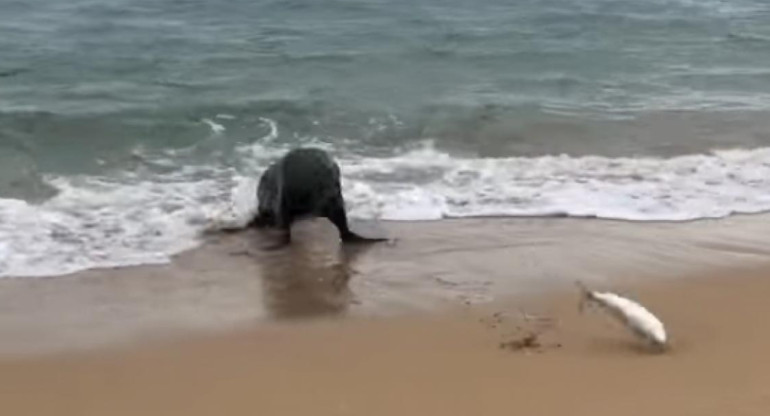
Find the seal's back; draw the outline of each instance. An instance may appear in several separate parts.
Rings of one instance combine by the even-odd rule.
[[[291,151],[285,155],[281,162],[281,176],[283,188],[283,199],[284,209],[288,209],[293,215],[303,215],[316,214],[329,200],[337,197],[340,192],[340,174],[339,167],[325,151],[313,148],[299,148]]]

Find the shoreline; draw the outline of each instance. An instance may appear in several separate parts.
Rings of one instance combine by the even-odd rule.
[[[209,236],[201,247],[176,255],[170,264],[92,270],[56,277],[0,279],[0,354],[24,355],[83,349],[87,350],[187,334],[216,332],[306,320],[429,314],[467,305],[488,304],[502,299],[546,293],[572,287],[575,280],[605,287],[636,281],[686,279],[725,270],[750,269],[770,262],[770,223],[765,215],[683,224],[641,224],[565,218],[551,219],[476,219],[429,222],[378,224],[397,242],[359,246],[339,246],[334,228],[323,220],[302,222],[295,227],[296,242],[284,250],[266,251],[261,248],[269,241],[269,235],[251,232]]]
[[[80,416],[152,414],[190,416],[218,414],[325,415],[461,415],[558,414],[608,416],[629,411],[669,415],[767,414],[770,409],[770,366],[763,357],[770,346],[770,331],[760,318],[770,312],[770,252],[762,216],[686,225],[673,224],[650,226],[565,219],[543,220],[470,220],[414,224],[387,224],[387,233],[401,238],[395,245],[339,246],[334,228],[323,221],[303,222],[296,229],[296,242],[284,250],[260,251],[266,237],[248,232],[210,238],[202,248],[182,253],[169,265],[91,271],[64,277],[0,280],[0,399],[7,414]],[[623,327],[599,311],[579,315],[574,279],[581,279],[592,289],[614,291],[639,301],[663,320],[672,344],[663,354],[651,353]]]

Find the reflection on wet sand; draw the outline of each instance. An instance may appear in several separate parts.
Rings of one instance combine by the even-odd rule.
[[[624,280],[696,277],[722,270],[766,264],[770,257],[770,219],[767,214],[681,224],[555,219],[470,219],[427,222],[391,222],[381,226],[399,242],[356,246],[340,245],[337,231],[328,221],[320,219],[294,225],[292,244],[277,251],[265,250],[274,242],[270,233],[255,230],[207,235],[203,247],[176,255],[170,264],[93,270],[54,278],[0,279],[0,354],[52,351],[171,336],[181,332],[218,330],[319,317],[379,316],[438,310],[442,307],[517,296],[561,286],[573,291],[575,279],[608,289]]]
[[[263,299],[265,308],[269,316],[276,319],[306,318],[339,315],[344,314],[355,300],[348,284],[354,272],[353,266],[357,257],[371,245],[367,244],[355,245],[343,245],[336,241],[336,231],[320,221],[315,221],[311,224],[304,224],[294,233],[298,238],[293,238],[292,244],[276,251],[270,252],[259,258],[262,273]]]

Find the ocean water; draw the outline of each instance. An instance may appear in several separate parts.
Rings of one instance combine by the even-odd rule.
[[[770,210],[770,3],[763,0],[487,0],[476,2],[449,0],[222,0],[0,0],[0,277],[62,274],[93,267],[165,262],[170,255],[198,244],[201,231],[221,223],[245,222],[254,206],[256,180],[269,162],[293,146],[315,145],[332,151],[342,165],[344,194],[353,218],[419,220],[493,215],[516,216],[561,215],[635,220],[691,220]]]

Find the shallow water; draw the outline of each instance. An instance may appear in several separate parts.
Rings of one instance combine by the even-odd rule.
[[[352,216],[364,219],[418,220],[490,215],[595,217],[634,220],[690,220],[769,210],[770,128],[767,117],[770,100],[770,6],[761,0],[535,1],[466,3],[454,1],[229,1],[215,4],[198,0],[5,1],[0,9],[0,276],[32,276],[61,274],[94,267],[165,262],[173,254],[200,243],[199,233],[213,224],[244,221],[253,207],[255,181],[268,163],[294,145],[315,145],[332,151],[342,165],[345,193]]]

